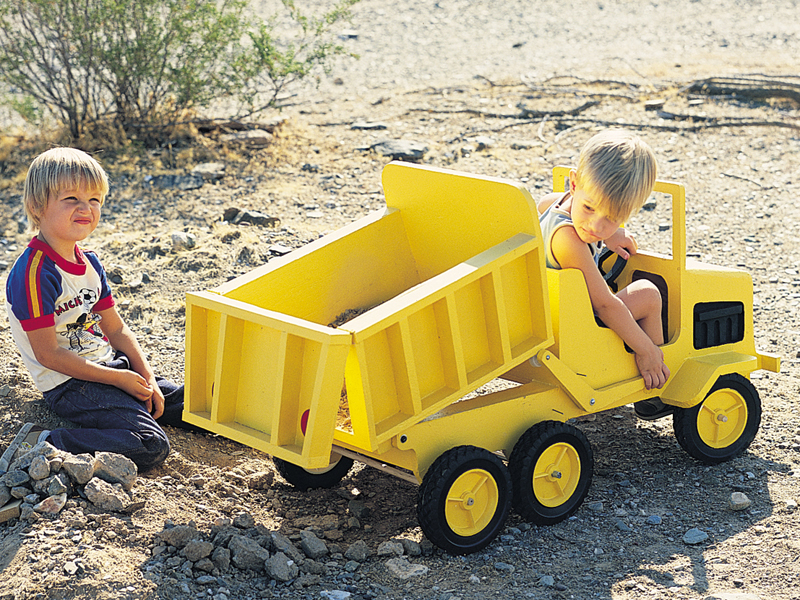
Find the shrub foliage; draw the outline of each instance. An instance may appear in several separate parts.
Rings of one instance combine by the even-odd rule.
[[[319,17],[306,17],[291,0],[282,0],[285,12],[264,22],[248,14],[245,0],[5,0],[0,5],[0,80],[10,91],[11,103],[23,117],[33,119],[42,108],[66,126],[72,139],[80,139],[88,129],[106,126],[110,121],[127,136],[147,140],[149,130],[173,124],[193,111],[213,106],[218,110],[224,106],[233,113],[245,106],[249,114],[276,106],[287,87],[321,67],[325,69],[332,57],[346,53],[343,47],[331,41],[330,26],[350,17],[350,7],[359,0],[338,0],[338,4]],[[279,17],[292,23],[283,37],[274,33]]]

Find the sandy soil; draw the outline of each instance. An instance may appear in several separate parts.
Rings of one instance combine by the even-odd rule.
[[[532,527],[512,513],[503,534],[486,550],[468,557],[451,557],[436,550],[409,560],[430,569],[425,576],[401,581],[387,570],[385,557],[372,556],[348,576],[342,552],[359,539],[375,551],[380,543],[399,537],[423,541],[416,518],[417,487],[368,468],[356,468],[334,489],[298,493],[277,475],[271,488],[246,490],[241,482],[259,472],[276,473],[268,456],[219,437],[169,429],[174,451],[163,467],[141,476],[134,491],[147,504],[132,515],[101,515],[77,498],[67,518],[0,525],[0,598],[320,598],[325,590],[349,593],[355,598],[615,598],[751,598],[787,600],[800,598],[800,429],[797,424],[800,252],[795,232],[800,224],[800,123],[797,100],[702,94],[687,87],[700,78],[760,72],[794,85],[800,42],[796,2],[772,3],[731,1],[631,4],[624,2],[503,2],[502,9],[473,1],[443,1],[423,10],[411,2],[391,3],[380,0],[357,5],[350,42],[362,59],[341,63],[320,87],[297,96],[269,148],[248,151],[219,145],[214,137],[107,165],[114,182],[101,225],[87,243],[122,280],[113,287],[123,313],[162,375],[182,381],[186,291],[210,288],[274,258],[276,245],[297,248],[383,206],[380,173],[388,158],[368,149],[381,139],[403,139],[427,146],[424,163],[524,182],[535,198],[549,190],[553,165],[574,164],[581,144],[602,126],[623,125],[639,131],[657,152],[661,177],[686,184],[689,252],[706,262],[747,270],[755,283],[755,335],[758,348],[783,356],[781,374],[756,373],[753,380],[765,408],[759,435],[745,455],[713,468],[693,461],[676,445],[670,418],[650,423],[637,420],[628,406],[579,424],[595,449],[595,478],[587,500],[574,518],[549,528]],[[159,567],[157,534],[166,524],[193,524],[208,532],[216,520],[246,511],[265,527],[292,535],[327,518],[337,532],[325,572],[314,584],[272,584],[261,573],[233,569],[208,581]],[[59,420],[45,409],[13,347],[7,325],[0,326],[0,448],[26,420],[58,426]],[[29,240],[20,226],[20,177],[29,158],[11,149],[2,163],[2,243],[9,265]],[[151,175],[188,173],[195,165],[213,160],[226,163],[225,177],[195,190],[161,189],[149,183]],[[630,225],[644,249],[666,252],[671,234],[659,227],[668,217],[662,204],[638,214]],[[279,227],[237,226],[221,222],[228,208],[255,210],[280,219]],[[348,527],[349,501],[357,497],[370,509],[357,528]],[[192,250],[173,250],[172,232],[194,233],[197,243]],[[753,503],[746,511],[730,511],[727,502],[733,492],[744,492]],[[709,535],[700,545],[686,545],[683,535],[695,527]],[[352,128],[361,121],[385,124],[385,129]],[[645,104],[663,99],[660,114]],[[77,573],[64,568],[78,560]]]

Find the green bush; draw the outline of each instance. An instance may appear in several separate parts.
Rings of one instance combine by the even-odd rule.
[[[91,128],[99,128],[110,122],[127,136],[147,140],[153,129],[176,123],[190,112],[213,106],[247,106],[250,114],[274,106],[286,86],[309,75],[317,67],[325,68],[331,57],[345,53],[344,48],[329,41],[331,25],[349,17],[349,8],[359,0],[343,0],[318,19],[302,15],[291,0],[282,0],[294,28],[291,39],[281,39],[273,34],[277,16],[266,22],[247,16],[245,0],[5,0],[0,5],[0,79],[15,95],[10,105],[25,108],[23,116],[35,115],[34,104],[40,105],[66,126],[72,139],[78,140]]]

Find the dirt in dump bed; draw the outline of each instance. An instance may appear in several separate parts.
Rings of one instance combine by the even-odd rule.
[[[339,407],[337,415],[336,428],[352,433],[352,428],[347,397],[346,383],[343,383],[339,404]],[[328,326],[333,328],[337,328],[347,322],[371,309],[373,307],[364,307],[366,308],[348,309],[338,315]]]

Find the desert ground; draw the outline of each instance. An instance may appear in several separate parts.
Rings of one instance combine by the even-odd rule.
[[[800,101],[798,4],[727,0],[650,2],[445,0],[429,3],[362,0],[342,38],[359,58],[343,59],[315,86],[298,87],[280,112],[264,116],[262,125],[274,135],[268,144],[254,148],[223,141],[219,130],[200,132],[152,152],[119,156],[105,164],[113,181],[101,224],[84,245],[97,251],[109,271],[117,303],[160,375],[183,381],[186,292],[212,288],[384,207],[380,172],[391,159],[380,142],[405,142],[424,164],[521,182],[536,199],[552,188],[552,166],[575,163],[582,143],[607,126],[633,129],[654,147],[661,177],[686,186],[688,253],[704,262],[746,271],[753,278],[756,347],[782,356],[781,373],[755,372],[752,379],[764,405],[760,432],[747,452],[729,462],[709,467],[690,458],[676,443],[670,418],[641,422],[629,405],[578,423],[595,451],[595,475],[587,500],[571,519],[550,527],[531,526],[512,512],[501,535],[486,550],[464,557],[451,556],[427,544],[416,517],[417,486],[359,464],[333,489],[298,492],[279,476],[269,456],[216,435],[167,429],[174,449],[162,467],[138,476],[129,513],[104,512],[77,495],[58,516],[0,523],[0,600],[73,598],[188,599],[320,598],[448,600],[494,598],[800,600],[800,417],[798,356],[800,284]],[[201,539],[219,546],[219,536],[233,530],[276,554],[272,531],[292,541],[301,571],[283,582],[259,568],[194,561],[164,532],[187,526]],[[33,133],[10,124],[3,134],[0,193],[2,266],[5,273],[30,239],[20,202],[25,167],[39,149]],[[4,318],[0,328],[0,449],[28,420],[52,427],[64,424],[45,407],[16,351]],[[667,204],[659,202],[629,222],[642,250],[670,252]],[[224,217],[236,209],[270,216],[264,224],[232,223]],[[301,548],[304,530],[324,541],[325,551],[313,557]],[[752,501],[745,510],[730,510],[729,499],[737,491]],[[193,168],[219,162],[209,180],[197,182]],[[690,529],[706,535],[699,543],[685,541]],[[194,244],[178,245],[176,234],[188,234]],[[271,11],[271,3],[253,3],[254,10]]]

